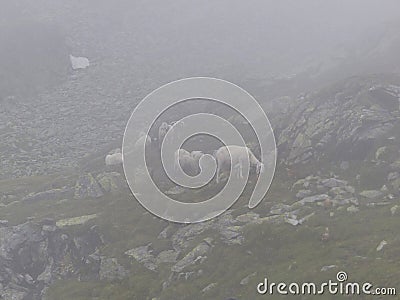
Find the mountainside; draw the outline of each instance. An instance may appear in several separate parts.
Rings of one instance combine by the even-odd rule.
[[[397,145],[400,112],[399,108],[400,86],[399,76],[376,76],[356,77],[348,78],[328,87],[316,92],[303,95],[291,102],[291,108],[286,110],[283,124],[279,124],[278,146],[284,161],[289,164],[306,163],[316,159],[323,159],[336,161],[357,160],[363,161],[370,152],[388,143],[388,138],[393,138],[392,143]]]
[[[334,281],[339,270],[347,272],[351,281],[372,283],[376,286],[400,288],[400,238],[398,233],[400,210],[400,78],[398,60],[400,37],[396,23],[378,27],[363,38],[364,23],[387,18],[374,12],[354,20],[339,6],[313,1],[311,7],[322,14],[307,18],[302,4],[296,3],[286,12],[284,0],[272,11],[268,5],[257,11],[250,5],[243,8],[240,1],[205,2],[196,6],[185,0],[174,1],[164,7],[147,1],[107,1],[21,0],[10,3],[0,14],[0,300],[65,300],[112,299],[165,300],[208,299],[234,300],[291,298],[274,295],[258,295],[256,287],[266,277],[274,282]],[[164,221],[145,210],[130,192],[121,165],[105,165],[105,155],[119,153],[126,124],[133,109],[149,93],[167,82],[191,76],[220,77],[239,85],[255,96],[271,121],[278,149],[276,173],[269,191],[259,206],[250,211],[247,206],[256,174],[251,173],[249,184],[235,205],[218,217],[206,222],[187,225]],[[202,201],[202,190],[188,191],[171,184],[159,187],[178,201]],[[86,69],[72,70],[69,55],[87,57],[91,64]],[[248,124],[241,118],[224,110],[224,116],[242,129]],[[377,10],[381,6],[354,1],[348,6],[359,10],[369,5]],[[217,193],[223,184],[213,180],[207,192]],[[320,299],[350,299],[346,296],[323,294]]]
[[[3,221],[1,230],[2,296],[7,299],[40,299],[44,293],[46,299],[128,299],[223,299],[230,297],[245,299],[256,297],[256,286],[263,276],[274,276],[274,280],[285,279],[302,280],[304,274],[317,281],[333,277],[336,272],[343,269],[359,280],[370,280],[386,286],[395,286],[399,284],[396,272],[387,271],[398,269],[396,254],[400,248],[400,242],[394,230],[398,224],[400,187],[399,150],[399,78],[394,75],[375,75],[349,78],[319,90],[300,95],[294,99],[287,97],[279,98],[264,106],[269,111],[279,147],[279,161],[275,180],[265,200],[253,212],[244,207],[249,193],[243,194],[236,205],[217,219],[193,225],[179,225],[162,221],[146,212],[131,195],[120,168],[104,166],[104,158],[109,149],[98,149],[81,158],[75,169],[62,169],[51,176],[35,176],[0,181],[1,199],[0,217]],[[387,243],[383,252],[374,250],[383,240]],[[376,269],[375,273],[365,272],[372,264]],[[118,147],[120,142],[116,139],[109,147]],[[327,227],[331,237],[322,238]],[[359,220],[369,220],[366,225]]]

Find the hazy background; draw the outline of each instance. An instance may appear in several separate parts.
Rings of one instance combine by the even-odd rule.
[[[229,80],[241,81],[247,78],[265,79],[286,77],[308,72],[308,76],[317,75],[344,64],[348,68],[340,72],[356,73],[359,61],[370,60],[376,73],[383,68],[396,68],[391,63],[400,46],[398,33],[400,13],[400,3],[394,0],[376,1],[351,0],[319,1],[314,0],[294,1],[203,1],[102,1],[95,0],[81,1],[8,1],[2,0],[0,14],[0,76],[13,85],[29,85],[29,81],[37,82],[40,87],[55,81],[54,75],[63,76],[66,52],[85,56],[99,64],[112,64],[133,74],[137,80],[131,85],[140,85],[142,81],[165,82],[181,77],[201,75],[219,76]],[[383,59],[388,62],[377,68],[375,61]],[[54,71],[51,75],[43,66],[50,64]]]

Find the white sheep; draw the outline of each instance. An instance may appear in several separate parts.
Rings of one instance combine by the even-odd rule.
[[[218,184],[221,174],[224,170],[228,170],[232,164],[232,170],[236,172],[236,173],[239,178],[243,178],[243,167],[245,163],[247,158],[249,159],[250,167],[255,166],[258,174],[264,171],[264,164],[258,160],[249,148],[235,145],[228,146],[223,146],[218,149],[214,153],[217,163],[217,174],[216,180]]]
[[[159,128],[158,137],[158,139],[160,147],[161,147],[163,141],[165,136],[169,130],[172,126],[165,122],[162,122],[162,123]]]
[[[184,125],[184,122],[182,121],[174,121],[176,122],[172,122],[169,124],[166,122],[164,122],[160,125],[158,135],[158,139],[160,147],[161,147],[163,141],[168,131],[174,126],[176,126],[176,129],[174,129],[174,136],[172,137],[176,143],[179,139],[182,133],[182,129]]]
[[[190,154],[190,156],[194,158],[197,162],[198,164],[200,159],[204,154],[202,151],[194,150],[196,151],[192,151]]]
[[[191,153],[184,149],[179,149],[175,152],[175,156],[174,165],[175,170],[178,170],[178,166],[180,165],[183,171],[188,174],[190,175],[194,175],[198,173],[199,169],[199,160],[195,157],[192,156]]]
[[[122,153],[118,152],[116,153],[110,154],[105,157],[105,163],[108,167],[109,166],[119,165],[123,163]]]

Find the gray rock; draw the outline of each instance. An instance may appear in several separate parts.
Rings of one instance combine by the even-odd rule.
[[[354,194],[355,192],[355,188],[351,186],[349,186],[349,185],[345,187],[345,190],[349,193]]]
[[[81,262],[98,247],[102,244],[101,240],[96,231],[91,229],[80,235],[77,235],[72,238],[63,238],[63,233],[54,225],[39,224],[31,222],[27,222],[16,226],[0,227],[0,279],[2,287],[0,294],[4,299],[19,299],[20,295],[24,299],[40,299],[39,295],[57,278],[63,278],[68,274],[69,278],[77,278],[78,271],[82,266]],[[67,257],[70,262],[67,269],[64,264]]]
[[[102,258],[101,261],[100,265],[99,276],[100,280],[111,280],[109,281],[117,280],[121,280],[127,276],[128,274],[127,270],[122,266],[118,263],[116,258]]]
[[[398,160],[396,161],[391,164],[390,165],[391,169],[395,171],[400,171],[400,160]]]
[[[329,196],[325,194],[319,194],[321,195],[316,195],[305,198],[299,201],[303,204],[309,203],[313,203],[323,201],[330,198],[329,197]]]
[[[172,233],[172,225],[170,224],[164,228],[160,233],[158,236],[158,239],[165,239],[171,237]]]
[[[378,207],[387,206],[391,204],[391,202],[369,202],[371,203],[367,203],[366,206],[369,207],[373,208],[374,207]]]
[[[256,276],[257,274],[257,272],[253,272],[255,273],[250,274],[244,278],[240,281],[240,285],[248,285],[252,277]]]
[[[18,289],[8,288],[4,289],[4,287],[0,292],[1,299],[8,300],[24,300],[28,294],[27,289],[17,288]]]
[[[285,222],[291,225],[296,226],[300,224],[298,220],[297,219],[289,218],[285,218]]]
[[[290,211],[293,208],[289,205],[287,205],[279,203],[277,204],[272,206],[270,212],[272,214],[277,214],[279,215]]]
[[[75,186],[74,198],[76,199],[95,198],[102,197],[104,194],[99,184],[93,176],[93,175],[89,173],[84,175],[80,176]]]
[[[196,275],[199,275],[195,273],[197,272],[191,271],[189,272],[182,272],[177,274],[176,279],[177,280],[184,280],[186,281],[192,278],[196,277]]]
[[[400,176],[399,172],[392,172],[388,174],[387,179],[388,181],[392,181],[398,179]]]
[[[359,195],[368,199],[375,199],[379,198],[383,196],[383,193],[381,191],[375,190],[366,190],[359,193]]]
[[[174,250],[166,250],[159,253],[156,259],[156,263],[157,265],[161,263],[176,263],[179,254],[180,253]]]
[[[347,208],[347,212],[354,213],[359,212],[359,208],[353,205]]]
[[[0,220],[0,227],[7,227],[9,223],[9,221],[7,220]]]
[[[314,216],[315,214],[315,212],[313,212],[305,216],[299,220],[299,224],[303,224],[304,223]]]
[[[187,248],[191,241],[206,230],[212,227],[214,220],[204,222],[186,225],[183,226],[178,229],[171,237],[173,248],[178,251]]]
[[[213,289],[217,286],[217,283],[212,283],[206,286],[206,287],[202,289],[202,293],[207,293]]]
[[[398,178],[396,179],[392,181],[391,180],[391,185],[393,189],[397,191],[397,192],[400,191],[400,178]]]
[[[221,226],[219,229],[219,232],[221,236],[221,240],[227,244],[229,245],[238,244],[242,244],[244,240],[244,238],[242,234],[242,227],[240,226],[233,226],[225,227]]]
[[[326,265],[328,266],[324,266],[321,268],[321,272],[326,272],[326,271],[339,267],[336,265]]]
[[[275,215],[271,216],[263,217],[253,222],[255,224],[261,225],[262,224],[283,224],[285,221],[285,215]]]
[[[68,187],[64,187],[62,188],[49,190],[37,193],[32,193],[24,197],[22,200],[23,201],[31,202],[45,200],[57,200],[69,198],[73,196],[73,189],[72,189]]]
[[[373,105],[360,101],[360,96],[368,92],[368,79],[357,77],[335,86],[335,90],[340,90],[340,94],[345,96],[327,95],[326,90],[322,93],[315,93],[304,99],[293,99],[285,114],[287,118],[283,118],[279,125],[282,129],[277,139],[278,147],[282,145],[281,156],[286,164],[290,166],[300,163],[305,163],[312,159],[351,160],[356,157],[360,159],[366,158],[373,147],[369,147],[373,142],[390,135],[397,121],[397,110],[383,108],[381,101],[373,99]],[[330,97],[330,101],[325,97]]]
[[[335,178],[329,178],[331,179],[326,179],[321,182],[323,186],[330,188],[339,187],[343,187],[347,185],[347,181],[341,180],[339,180]]]
[[[153,251],[151,248],[151,244],[147,244],[149,245],[139,247],[126,251],[125,254],[133,258],[137,261],[142,264],[148,269],[152,271],[156,271],[158,267],[155,262],[155,258],[152,253]]]
[[[341,187],[334,187],[329,190],[329,194],[333,196],[346,194],[348,192]]]
[[[211,244],[213,240],[210,238],[206,238],[205,240],[198,245],[184,257],[174,265],[171,269],[174,272],[182,272],[185,268],[198,262],[199,261],[201,262],[202,260],[205,256],[211,249],[212,248],[212,244]]]
[[[309,196],[312,195],[313,192],[310,190],[299,190],[296,194],[296,198],[301,199]]]
[[[259,219],[259,214],[252,212],[248,212],[248,213],[240,215],[236,218],[236,221],[242,223],[248,223],[253,221]]]
[[[127,187],[126,186],[126,182],[124,178],[122,177],[120,173],[116,172],[106,172],[99,174],[96,178],[97,182],[106,193],[117,193],[123,191],[123,188]]]

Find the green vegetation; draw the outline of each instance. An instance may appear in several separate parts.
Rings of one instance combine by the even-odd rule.
[[[57,220],[93,214],[99,215],[82,225],[66,226],[63,230],[72,233],[76,231],[82,232],[94,225],[98,225],[106,243],[101,250],[102,255],[117,258],[119,263],[130,271],[129,277],[121,281],[105,282],[71,279],[58,281],[49,288],[46,299],[141,299],[146,300],[155,297],[162,299],[222,299],[233,296],[239,299],[262,299],[256,292],[256,284],[267,277],[272,281],[298,282],[311,281],[320,282],[335,278],[337,272],[342,270],[348,273],[350,280],[360,282],[369,281],[379,286],[400,287],[400,282],[398,253],[400,249],[400,239],[396,230],[399,226],[399,216],[390,214],[390,206],[370,208],[364,207],[355,215],[344,209],[314,207],[316,215],[304,224],[296,227],[288,224],[275,224],[249,225],[244,228],[245,242],[241,245],[228,246],[218,239],[218,235],[210,231],[204,232],[190,243],[195,246],[206,237],[214,237],[214,246],[207,258],[200,266],[191,266],[187,271],[203,272],[201,276],[175,281],[168,287],[162,290],[163,281],[170,275],[169,265],[161,265],[157,272],[150,271],[123,253],[127,250],[150,243],[159,251],[172,248],[168,240],[157,239],[158,235],[168,224],[146,212],[130,195],[127,190],[122,193],[94,199],[50,201],[44,200],[31,203],[22,203],[17,200],[13,203],[0,209],[0,219],[6,219],[15,224],[23,222],[28,217],[39,220],[45,217],[51,217]],[[286,177],[285,172],[278,171],[266,200],[254,211],[261,214],[265,213],[274,203],[292,203],[296,200],[289,188],[296,179]],[[6,193],[18,186],[25,192],[47,184],[49,177],[33,177],[11,181],[1,181],[0,186]],[[377,175],[376,166],[365,164],[361,169],[362,177],[366,184],[372,184]],[[236,206],[235,215],[247,212],[244,198]],[[330,239],[325,242],[321,240],[321,236],[327,226],[330,231]],[[388,245],[380,252],[375,251],[382,239],[388,241]],[[255,272],[255,276],[249,278],[249,284],[240,285],[241,279]],[[211,283],[218,283],[215,287],[204,293],[200,291]],[[322,272],[321,267],[334,264],[338,267]],[[319,299],[337,299],[338,297],[323,295]],[[307,172],[312,172],[315,166],[308,166]],[[269,296],[269,299],[286,298]],[[71,180],[69,176],[64,176],[64,180]]]

